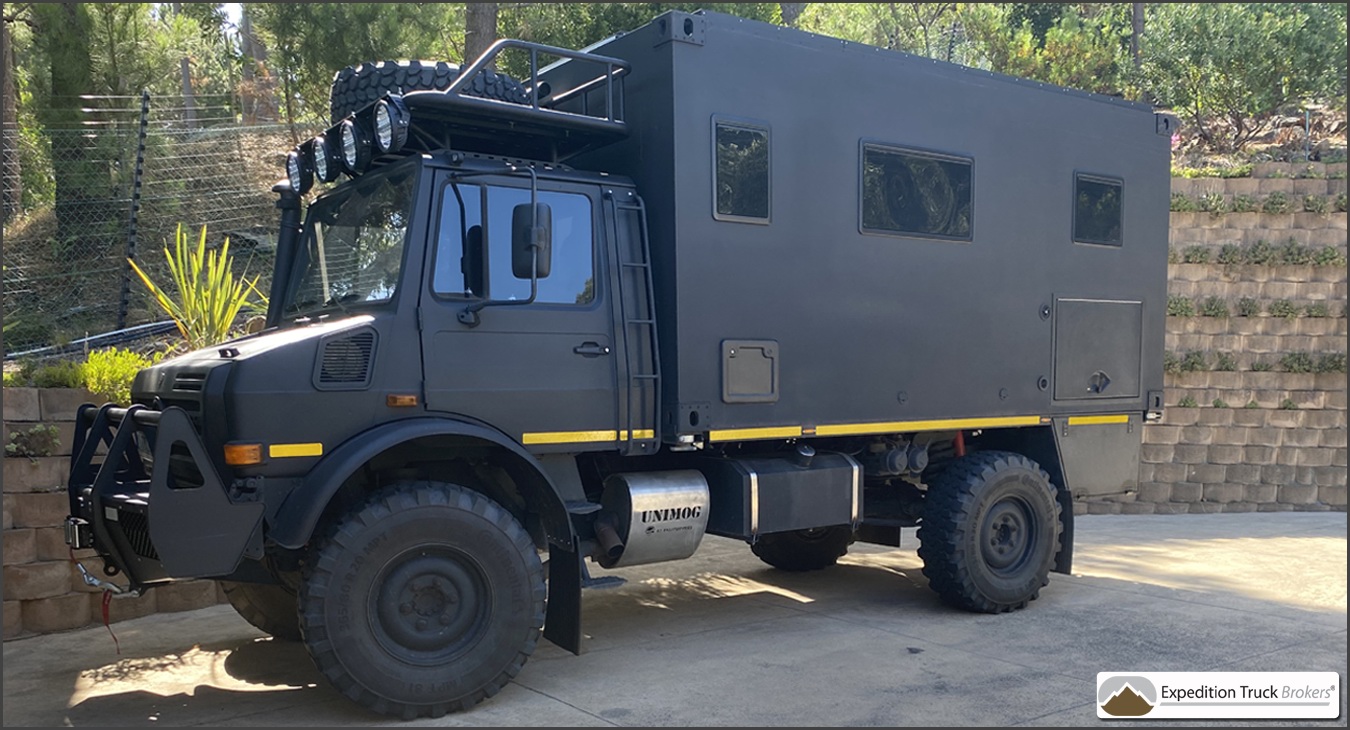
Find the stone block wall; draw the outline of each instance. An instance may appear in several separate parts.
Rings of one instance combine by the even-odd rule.
[[[59,389],[5,388],[3,392],[3,433],[24,432],[41,423],[56,426],[60,445],[51,456],[10,457],[3,460],[3,638],[71,629],[102,622],[102,591],[86,586],[74,562],[78,560],[90,573],[104,579],[101,561],[89,550],[72,553],[65,543],[62,527],[69,505],[65,489],[76,410],[80,404],[96,400],[92,394],[81,390]],[[155,613],[190,610],[216,604],[225,599],[214,581],[192,581],[152,590],[142,597],[116,596],[109,606],[109,621],[115,622]]]
[[[1197,315],[1167,317],[1166,350],[1179,360],[1189,353],[1204,353],[1204,368],[1166,374],[1165,419],[1144,429],[1140,489],[1131,502],[1088,504],[1083,512],[1211,513],[1224,511],[1347,510],[1346,373],[1340,372],[1291,372],[1286,356],[1306,354],[1303,364],[1321,365],[1326,357],[1347,353],[1346,212],[1302,213],[1302,195],[1335,196],[1346,192],[1346,165],[1258,164],[1255,177],[1242,179],[1173,179],[1173,192],[1189,196],[1222,195],[1230,204],[1235,196],[1260,197],[1276,190],[1289,194],[1294,213],[1171,213],[1170,244],[1174,252],[1208,249],[1210,263],[1170,263],[1169,295],[1196,301]],[[1339,250],[1340,264],[1262,265],[1217,263],[1224,245],[1249,246],[1258,242]],[[1213,297],[1225,303],[1230,316],[1200,316],[1199,302]],[[1297,308],[1298,316],[1273,316],[1268,313],[1270,302],[1286,299]],[[1239,316],[1237,303],[1247,297],[1261,305],[1257,316]],[[1308,306],[1322,304],[1328,316],[1307,317]],[[1215,369],[1222,354],[1229,369]]]

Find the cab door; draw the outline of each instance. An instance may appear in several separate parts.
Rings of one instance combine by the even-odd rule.
[[[514,278],[511,263],[511,228],[513,207],[530,202],[528,177],[462,176],[444,171],[437,182],[438,219],[432,228],[420,312],[425,398],[428,410],[466,416],[493,426],[535,451],[582,451],[614,445],[627,434],[619,434],[615,370],[616,360],[609,286],[599,192],[592,186],[539,181],[538,201],[550,205],[552,220],[552,251],[549,275],[539,279],[537,300],[529,304],[530,280]],[[462,322],[460,316],[471,303],[498,302],[479,309],[476,324]]]

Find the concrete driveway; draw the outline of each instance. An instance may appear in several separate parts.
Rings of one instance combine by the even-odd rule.
[[[1338,671],[1343,679],[1340,720],[1286,724],[1345,725],[1347,649],[1347,522],[1345,513],[1256,513],[1208,515],[1079,517],[1075,575],[1057,575],[1028,610],[1000,616],[966,614],[943,607],[926,587],[909,530],[902,550],[856,545],[839,568],[792,575],[763,566],[742,543],[710,537],[692,560],[616,571],[630,580],[623,588],[588,592],[585,609],[590,652],[578,658],[543,643],[514,683],[473,711],[412,725],[729,725],[768,726],[1095,725],[1095,674],[1100,671]],[[300,645],[266,640],[225,605],[193,612],[152,616],[115,625],[121,656],[103,627],[7,642],[3,650],[3,725],[74,726],[155,725],[339,726],[401,724],[356,708],[329,688]]]

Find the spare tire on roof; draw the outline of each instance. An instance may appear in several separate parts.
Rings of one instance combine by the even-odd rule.
[[[335,123],[389,93],[406,93],[415,91],[448,89],[461,72],[458,65],[442,61],[407,60],[371,62],[346,67],[335,74],[330,93],[330,120]],[[523,84],[508,75],[489,69],[482,69],[462,91],[466,95],[517,103],[529,103],[528,95]]]

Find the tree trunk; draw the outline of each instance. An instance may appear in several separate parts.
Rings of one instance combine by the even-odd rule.
[[[18,145],[17,90],[13,80],[13,73],[15,66],[8,22],[0,22],[0,61],[3,65],[3,87],[0,91],[0,136],[0,174],[3,184],[0,199],[3,209],[3,219],[7,221],[21,210],[22,201],[21,168]]]
[[[188,127],[196,127],[196,113],[195,96],[191,80],[190,59],[185,56],[180,59],[180,67],[181,85],[183,97],[184,121]],[[176,17],[181,13],[181,3],[174,2],[171,7]]]
[[[1132,3],[1132,32],[1130,42],[1130,49],[1131,55],[1136,71],[1140,69],[1141,65],[1141,53],[1140,48],[1141,38],[1144,32],[1145,21],[1144,14],[1144,3]]]
[[[498,3],[466,3],[465,44],[464,64],[470,64],[480,56],[497,40]]]
[[[45,44],[50,64],[50,102],[41,120],[50,139],[52,167],[55,186],[55,210],[61,242],[70,244],[106,233],[104,226],[114,218],[108,170],[91,157],[91,141],[85,134],[81,95],[93,92],[90,45],[91,37],[91,20],[83,3],[36,4],[32,10],[36,24],[35,35]]]
[[[275,121],[278,117],[278,104],[274,80],[267,71],[266,63],[268,56],[266,48],[257,37],[251,18],[250,4],[242,4],[239,32],[243,59],[240,95],[245,120],[248,124],[263,121]]]
[[[797,22],[805,8],[806,3],[779,3],[780,7],[780,14],[784,25],[792,27],[797,27]]]

